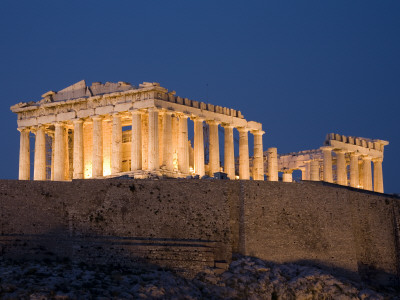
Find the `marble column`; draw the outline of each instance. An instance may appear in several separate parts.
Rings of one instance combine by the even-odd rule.
[[[131,154],[131,171],[135,171],[143,169],[142,168],[142,142],[141,131],[142,133],[141,125],[142,117],[141,119],[142,113],[137,110],[132,112],[132,131]]]
[[[382,163],[383,159],[381,158],[375,158],[373,159],[374,169],[374,191],[377,192],[382,193],[384,192],[383,181]]]
[[[329,146],[325,146],[320,148],[322,150],[323,154],[323,180],[326,182],[332,183],[333,182],[332,169],[332,152],[333,148]]]
[[[150,108],[148,109],[149,119],[148,142],[148,169],[151,171],[158,170],[159,168],[159,153],[158,148],[159,150],[158,131],[158,110],[155,108]]]
[[[306,171],[306,167],[301,167],[299,168],[301,171],[301,180],[303,181],[307,180]]]
[[[359,154],[354,152],[353,151],[350,155],[350,186],[353,187],[358,188],[359,186]]]
[[[42,180],[42,181],[46,180],[46,158],[45,137],[45,130],[43,126],[39,126],[36,131],[35,140],[35,144],[34,171],[34,180]]]
[[[29,180],[30,178],[30,143],[29,136],[30,130],[26,128],[22,128],[21,130],[19,127],[20,135],[20,143],[19,164],[19,180]]]
[[[74,145],[73,154],[73,179],[83,179],[84,177],[84,171],[83,173],[84,165],[84,156],[83,129],[83,120],[78,119],[80,120],[75,120],[73,121],[74,129],[74,140],[73,147]]]
[[[303,180],[310,180],[310,161],[306,161],[305,164],[305,179]]]
[[[224,171],[227,175],[229,179],[234,180],[235,178],[235,167],[234,148],[233,127],[234,126],[228,125],[224,125]]]
[[[179,118],[179,123],[178,144],[178,163],[179,171],[184,174],[189,174],[189,159],[188,138],[188,130],[187,121],[188,117],[184,115],[180,115]]]
[[[171,116],[172,122],[172,126],[171,124],[172,130],[172,146],[173,164],[173,168],[174,172],[178,172],[179,168],[178,163],[178,159],[179,145],[178,141],[179,139],[179,120],[176,114],[174,114]]]
[[[310,180],[313,181],[320,181],[320,170],[319,161],[316,160],[312,160],[310,163]]]
[[[94,116],[93,118],[92,116],[93,124],[93,138],[92,161],[92,178],[101,177],[103,174],[103,150],[102,127],[102,120],[103,118],[99,116]]]
[[[373,159],[369,156],[364,156],[362,157],[363,169],[363,189],[372,191],[372,176],[371,159]]]
[[[158,158],[159,158],[158,165],[160,169],[163,165],[164,159],[163,160],[164,150],[164,137],[163,139],[164,133],[164,122],[165,110],[159,110],[158,113]]]
[[[254,138],[254,149],[253,170],[253,179],[256,180],[264,180],[264,172],[263,151],[263,142],[262,137],[265,132],[260,130],[254,130],[250,132],[253,134]]]
[[[282,175],[282,181],[285,182],[291,182],[293,181],[292,176],[292,174],[293,170],[285,170],[283,174]]]
[[[277,148],[273,147],[269,148],[268,148],[267,152],[268,164],[268,181],[278,181],[278,163],[277,152]]]
[[[173,172],[173,155],[172,134],[172,113],[170,112],[165,112],[163,118],[163,134],[162,139],[163,137],[163,161],[162,165],[169,171]]]
[[[346,165],[345,154],[346,152],[342,150],[338,150],[336,151],[337,159],[337,184],[347,186],[347,178]]]
[[[193,119],[194,123],[194,172],[201,177],[205,175],[204,149],[204,142],[203,123],[203,119],[199,118],[195,118]]]
[[[207,122],[209,126],[209,177],[213,177],[215,172],[220,172],[220,160],[219,143],[218,124],[219,123],[213,120],[211,121],[207,121]]]
[[[239,127],[238,129],[239,133],[239,179],[244,180],[250,180],[249,157],[248,134],[248,129],[243,127]]]
[[[112,117],[112,128],[111,151],[111,174],[114,175],[118,173],[122,172],[122,129],[121,116],[118,114],[114,114]]]
[[[55,126],[55,136],[54,155],[54,181],[61,181],[65,180],[65,136],[64,138],[65,132],[65,125],[62,123],[56,123]]]

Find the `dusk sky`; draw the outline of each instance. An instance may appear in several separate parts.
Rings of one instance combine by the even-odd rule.
[[[385,150],[383,169],[385,193],[399,193],[400,145],[399,119],[400,109],[400,1],[127,1],[30,1],[2,0],[0,12],[0,62],[2,167],[0,171],[0,178],[17,179],[18,173],[19,134],[17,130],[17,116],[10,111],[9,106],[22,101],[38,101],[44,93],[50,90],[57,91],[83,79],[88,82],[125,81],[137,86],[144,81],[158,82],[164,87],[176,91],[179,96],[237,109],[243,113],[246,119],[262,122],[264,131],[264,148],[277,147],[279,153],[284,153],[319,148],[329,132],[390,141]]]

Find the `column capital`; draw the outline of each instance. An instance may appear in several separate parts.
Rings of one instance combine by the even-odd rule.
[[[140,109],[135,109],[137,110],[133,110],[132,113],[134,115],[142,115],[144,112]]]
[[[372,156],[368,155],[363,155],[361,156],[362,160],[370,160],[371,161],[372,160]]]
[[[353,157],[359,157],[361,154],[358,152],[350,152],[350,156]]]
[[[210,125],[218,125],[221,123],[219,121],[213,120],[206,120],[206,123]]]
[[[378,162],[382,163],[383,162],[383,158],[381,157],[374,157],[373,159],[372,157],[372,162],[375,162],[373,163]]]
[[[237,130],[240,132],[245,133],[249,132],[249,128],[245,127],[237,127]]]
[[[146,109],[150,112],[159,112],[159,109],[156,107],[149,107]]]
[[[27,132],[31,131],[31,127],[20,127],[16,129],[20,132],[24,132],[29,131]]]
[[[53,123],[55,127],[59,127],[67,125],[65,123],[65,122],[60,121],[58,122]]]
[[[104,116],[100,115],[94,115],[96,116],[91,116],[92,120],[100,120],[104,119]]]
[[[254,135],[261,135],[261,136],[265,134],[265,131],[259,130],[250,130],[250,132]]]
[[[190,117],[183,113],[175,113],[178,118],[182,118],[187,119]]]
[[[77,124],[82,123],[85,121],[82,119],[74,119],[72,120],[73,124]]]
[[[205,121],[205,119],[201,117],[197,116],[192,116],[191,119],[193,122],[201,122]]]
[[[334,149],[334,152],[338,154],[341,153],[339,154],[344,154],[348,153],[348,151],[343,149]]]
[[[221,126],[224,128],[234,128],[234,126],[230,124],[226,123],[221,123]]]

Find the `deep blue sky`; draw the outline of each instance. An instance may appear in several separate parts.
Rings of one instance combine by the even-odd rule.
[[[9,106],[21,101],[40,100],[40,96],[48,90],[59,90],[82,79],[93,81],[127,81],[136,85],[144,81],[154,81],[184,97],[208,102],[241,110],[247,119],[262,122],[265,132],[264,147],[277,146],[280,153],[317,148],[321,146],[327,133],[335,132],[347,135],[384,139],[390,142],[385,151],[384,168],[385,192],[400,192],[398,173],[400,166],[400,138],[398,117],[400,112],[400,1],[175,1],[32,1],[2,0],[0,11],[0,70],[2,163],[0,178],[17,178],[19,141],[15,115],[9,111]]]

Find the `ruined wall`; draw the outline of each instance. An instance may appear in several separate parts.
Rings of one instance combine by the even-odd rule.
[[[79,180],[71,182],[39,182],[4,180],[0,181],[0,244],[2,256],[6,258],[30,257],[68,257],[76,260],[126,263],[133,260],[145,260],[164,266],[171,266],[182,269],[198,270],[205,266],[221,265],[221,261],[229,262],[233,251],[277,262],[299,262],[316,264],[357,279],[361,278],[387,285],[396,285],[399,272],[399,248],[400,198],[318,182],[289,183],[275,182],[208,180],[134,180],[110,179],[105,180]]]

